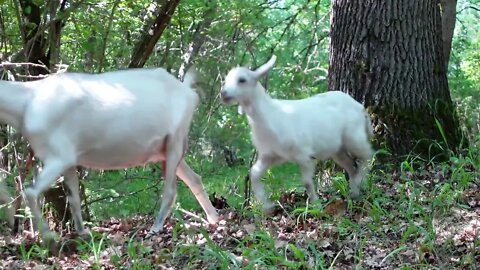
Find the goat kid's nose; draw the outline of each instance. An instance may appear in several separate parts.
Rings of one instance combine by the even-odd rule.
[[[220,95],[222,98],[226,96],[227,94],[228,93],[224,90],[221,90]]]

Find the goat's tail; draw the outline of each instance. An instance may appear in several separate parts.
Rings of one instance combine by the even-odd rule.
[[[195,67],[193,66],[186,71],[183,81],[184,85],[185,84],[197,93],[201,100],[202,99],[205,97],[205,94],[198,84],[199,83],[198,78],[198,73]]]
[[[183,83],[190,87],[194,89],[196,88],[196,84],[198,83],[197,78],[198,78],[196,69],[192,66],[193,67],[189,68],[185,74],[183,81]]]
[[[372,124],[372,122],[370,116],[366,110],[363,112],[365,112],[366,126],[366,132],[369,139],[371,139],[374,135],[374,130]]]

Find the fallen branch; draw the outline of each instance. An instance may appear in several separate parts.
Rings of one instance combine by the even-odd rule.
[[[94,203],[110,199],[115,199],[121,197],[130,196],[138,194],[138,193],[146,191],[152,189],[157,186],[157,184],[153,184],[143,189],[138,190],[127,193],[125,193],[117,195],[111,195],[95,199],[94,200],[85,202],[82,206],[83,207],[85,207]]]

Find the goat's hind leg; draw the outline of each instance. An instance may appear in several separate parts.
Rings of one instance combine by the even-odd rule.
[[[83,220],[81,210],[81,203],[79,193],[79,181],[76,169],[73,167],[65,171],[64,176],[64,187],[66,188],[70,209],[75,223],[75,227],[78,234],[82,237],[89,236],[89,230],[86,230],[83,225]]]
[[[166,159],[163,163],[164,180],[165,182],[161,206],[155,222],[150,230],[149,235],[155,234],[163,230],[163,226],[165,221],[167,217],[170,213],[176,198],[177,192],[176,174],[176,170],[181,159],[183,154],[183,145],[181,142],[174,140],[172,141],[167,138],[166,143],[167,143],[166,152]]]
[[[306,160],[308,161],[299,162],[300,167],[302,176],[302,181],[306,189],[308,196],[309,201],[312,203],[318,200],[318,194],[317,194],[315,186],[313,182],[313,178],[315,171],[315,164],[316,163],[311,160]]]
[[[32,187],[27,188],[24,193],[32,213],[35,221],[34,224],[39,230],[45,243],[48,245],[53,241],[56,236],[56,234],[50,231],[48,224],[45,221],[38,205],[38,197],[42,194],[54,184],[58,176],[59,176],[70,166],[63,161],[58,159],[53,160],[46,160],[44,163],[44,167],[42,171],[39,175],[35,183]]]
[[[219,218],[216,210],[211,203],[205,190],[200,176],[193,171],[187,164],[182,158],[177,168],[177,174],[184,182],[195,196],[197,200],[205,211],[209,223],[214,224],[218,222]]]

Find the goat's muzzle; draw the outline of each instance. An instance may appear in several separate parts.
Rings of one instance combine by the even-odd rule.
[[[222,90],[220,93],[220,95],[221,99],[224,104],[228,104],[232,103],[233,99],[233,97],[229,96],[225,90]]]

